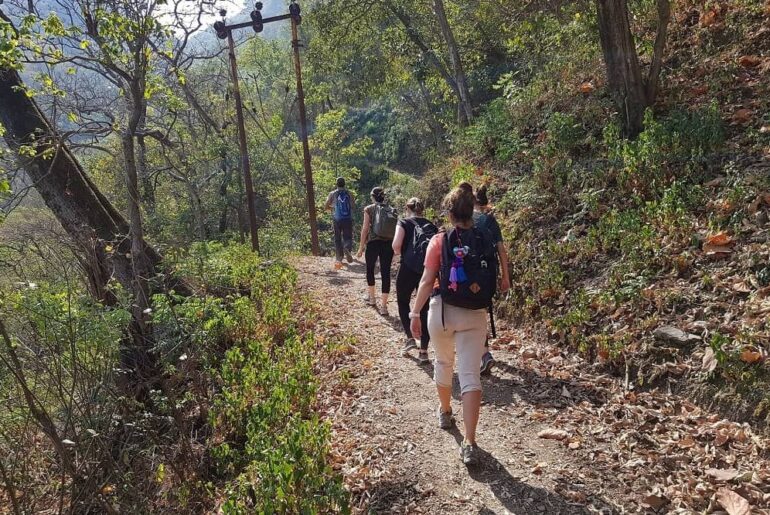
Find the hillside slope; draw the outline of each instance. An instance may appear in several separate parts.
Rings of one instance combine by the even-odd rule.
[[[603,371],[617,374],[638,387],[657,385],[684,390],[707,405],[718,405],[727,416],[765,426],[770,418],[770,371],[767,357],[770,350],[770,223],[770,7],[762,0],[702,3],[675,2],[660,96],[654,110],[647,112],[644,131],[635,142],[621,139],[614,106],[606,92],[602,63],[591,34],[577,15],[566,27],[539,29],[541,38],[572,34],[571,44],[524,83],[513,80],[504,86],[505,96],[486,105],[477,123],[458,137],[455,156],[431,171],[422,182],[426,196],[435,203],[451,184],[463,180],[489,185],[511,251],[513,292],[498,304],[499,314],[517,322],[532,323],[545,336],[579,352]],[[643,5],[634,21],[641,48],[655,23]]]
[[[382,317],[364,303],[365,281],[363,264],[357,262],[340,271],[333,271],[331,258],[303,258],[296,262],[300,287],[313,301],[313,317],[318,341],[337,346],[329,349],[333,358],[318,371],[322,385],[318,410],[333,424],[333,462],[353,495],[352,504],[356,513],[513,513],[517,514],[638,513],[650,509],[672,513],[702,512],[727,490],[738,492],[755,508],[767,507],[770,500],[770,464],[767,459],[768,440],[757,437],[747,425],[732,423],[699,408],[683,398],[660,390],[642,393],[627,391],[623,383],[595,370],[585,360],[542,341],[530,332],[503,327],[492,345],[498,363],[491,376],[483,378],[484,397],[479,428],[479,444],[483,452],[483,465],[468,470],[457,457],[461,433],[457,428],[447,432],[439,429],[435,413],[437,401],[431,377],[433,365],[419,366],[414,357],[400,356],[403,334],[395,317]],[[461,409],[456,381],[453,406]],[[456,412],[457,426],[462,426],[461,412]]]

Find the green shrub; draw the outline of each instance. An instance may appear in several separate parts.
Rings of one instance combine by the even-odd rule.
[[[483,157],[493,157],[498,162],[502,164],[510,162],[525,146],[525,142],[520,136],[511,116],[507,100],[503,98],[497,98],[489,103],[483,110],[481,114],[470,127],[466,129],[461,138],[459,144],[460,149],[466,151],[472,155]]]
[[[315,343],[311,334],[300,335],[294,313],[300,299],[296,291],[297,272],[282,263],[263,263],[246,246],[211,244],[194,246],[178,267],[182,270],[196,270],[211,283],[209,287],[248,288],[249,297],[236,292],[226,298],[209,296],[188,298],[156,297],[154,319],[157,325],[171,328],[167,332],[192,351],[202,348],[213,354],[219,341],[229,345],[222,359],[204,358],[215,389],[208,419],[213,432],[211,452],[219,475],[226,480],[221,486],[224,513],[310,513],[347,511],[347,494],[328,462],[330,427],[314,413],[317,390],[313,367]]]
[[[618,184],[626,193],[642,198],[658,198],[665,188],[676,179],[686,181],[692,178],[700,166],[704,165],[707,157],[723,143],[725,135],[722,121],[716,103],[705,109],[693,112],[683,111],[675,111],[661,121],[655,119],[651,110],[646,111],[644,121],[645,130],[634,140],[622,139],[618,121],[614,122],[604,128],[604,141],[608,150],[608,155],[616,170]]]

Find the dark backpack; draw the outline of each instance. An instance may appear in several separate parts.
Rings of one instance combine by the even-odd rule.
[[[443,234],[443,246],[439,279],[442,300],[447,304],[468,309],[485,309],[490,306],[496,292],[497,282],[498,263],[496,250],[490,230],[473,226],[469,229],[461,229],[453,228]],[[457,283],[457,290],[450,288],[450,275],[453,261],[455,257],[453,248],[467,246],[470,250],[463,260],[463,267],[467,280]]]
[[[398,218],[396,211],[391,207],[381,203],[375,203],[373,211],[374,216],[372,223],[372,229],[376,237],[386,240],[392,240],[395,234]]]
[[[345,190],[338,190],[335,205],[334,219],[339,221],[342,220],[346,220],[351,218],[351,201],[349,192]]]
[[[413,234],[412,239],[402,256],[402,262],[404,266],[417,273],[422,273],[424,268],[424,262],[427,248],[432,237],[438,233],[437,227],[432,223],[428,221],[422,224],[413,218],[409,218],[405,220],[413,225]]]

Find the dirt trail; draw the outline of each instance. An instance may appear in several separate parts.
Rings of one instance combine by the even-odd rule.
[[[383,318],[363,302],[365,284],[363,264],[357,262],[336,273],[329,258],[302,258],[296,261],[301,286],[314,302],[319,316],[316,332],[325,341],[348,341],[322,372],[321,408],[333,423],[335,461],[352,493],[356,510],[383,513],[481,513],[550,514],[664,512],[687,513],[713,503],[716,488],[726,484],[704,474],[705,467],[755,472],[750,491],[738,490],[757,508],[770,497],[767,481],[766,443],[747,428],[711,417],[685,401],[661,393],[627,393],[615,379],[593,371],[575,356],[561,354],[558,348],[544,344],[535,345],[526,335],[501,328],[493,349],[497,364],[491,376],[483,378],[484,399],[477,439],[485,458],[482,466],[468,470],[457,457],[463,424],[456,380],[453,404],[459,428],[449,432],[438,429],[435,413],[437,403],[432,381],[433,365],[419,366],[414,358],[399,355],[403,338],[393,298],[389,307],[391,318]],[[726,433],[725,453],[713,446],[721,431]],[[542,437],[547,429],[555,439]]]

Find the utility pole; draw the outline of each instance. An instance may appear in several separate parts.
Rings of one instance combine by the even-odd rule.
[[[302,140],[308,217],[313,255],[320,255],[315,197],[308,138],[305,101],[301,75],[301,67],[299,49],[298,27],[301,22],[300,6],[295,0],[291,0],[288,14],[263,18],[261,12],[263,6],[262,2],[255,2],[255,10],[250,13],[251,22],[228,25],[223,21],[215,22],[214,28],[219,38],[228,40],[230,52],[231,73],[238,121],[239,141],[250,220],[253,249],[258,252],[258,244],[256,228],[256,214],[246,139],[243,111],[238,82],[237,69],[232,31],[250,27],[257,33],[263,32],[264,24],[290,19],[292,28],[292,41],[297,87],[297,94],[299,107],[301,140]],[[224,17],[227,12],[221,9],[220,14]]]
[[[254,194],[247,143],[242,103],[240,92],[234,41],[231,31],[227,31],[227,36],[229,48],[229,57],[232,85],[233,83],[233,94],[235,102],[236,115],[238,130],[239,147],[241,158],[241,165],[244,182],[248,211],[252,250],[259,253],[259,245],[257,228],[256,211]]]
[[[289,7],[291,17],[292,39],[296,77],[300,122],[306,189],[306,194],[308,201],[308,210],[311,235],[312,253],[316,256],[320,255],[320,249],[317,228],[317,216],[315,202],[314,186],[311,165],[311,159],[308,140],[305,101],[302,80],[300,54],[299,50],[300,44],[298,33],[298,26],[301,22],[300,6],[293,0]]]

